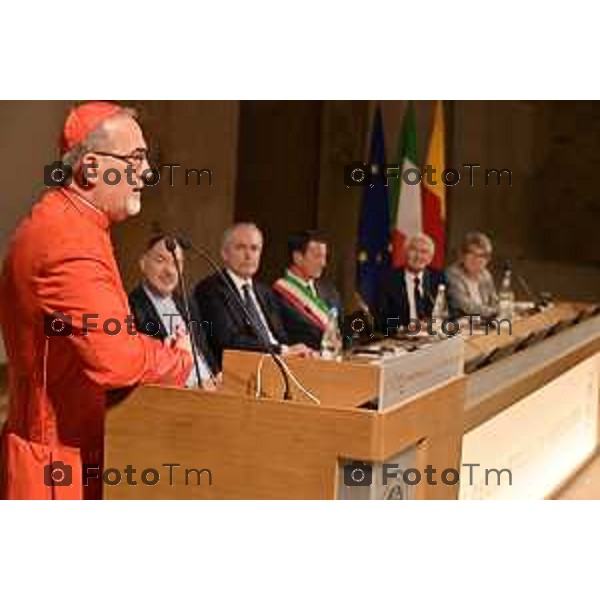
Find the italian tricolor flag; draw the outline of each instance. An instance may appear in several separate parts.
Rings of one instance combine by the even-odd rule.
[[[404,123],[398,138],[397,162],[400,166],[398,177],[391,180],[391,222],[392,226],[391,239],[391,255],[393,267],[400,268],[405,264],[404,245],[407,238],[422,231],[421,185],[418,183],[413,185],[405,183],[402,178],[404,172],[412,183],[416,178],[416,172],[408,169],[417,169],[416,119],[414,102],[410,101],[405,114]]]
[[[438,185],[428,185],[424,169],[421,170],[422,182],[412,185],[403,181],[402,174],[406,174],[407,179],[412,182],[418,178],[416,172],[407,170],[416,169],[418,164],[417,149],[416,118],[414,101],[410,101],[405,114],[403,126],[398,138],[397,162],[400,166],[398,178],[391,180],[391,251],[393,267],[399,268],[405,265],[404,245],[407,238],[423,231],[435,241],[436,249],[432,264],[433,268],[442,268],[444,260],[446,213],[446,191],[441,175],[445,168],[445,150],[443,107],[442,101],[435,101],[434,108],[433,126],[425,164],[435,169],[431,177]]]
[[[443,111],[443,101],[436,101],[434,106],[433,125],[426,161],[426,165],[431,165],[435,171],[431,178],[438,185],[428,185],[426,176],[423,181],[423,190],[422,207],[424,232],[434,240],[436,246],[435,253],[431,266],[438,269],[443,267],[444,261],[446,218],[446,186],[442,180],[442,174],[445,169],[445,131]]]

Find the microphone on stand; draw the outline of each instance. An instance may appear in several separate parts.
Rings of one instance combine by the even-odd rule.
[[[517,278],[521,286],[532,300],[534,302],[536,309],[541,310],[539,309],[545,308],[550,305],[553,299],[552,294],[548,292],[536,293],[538,292],[533,292],[525,279],[521,274],[517,274]]]
[[[509,268],[513,273],[519,285],[523,290],[528,298],[534,305],[536,312],[548,306],[552,300],[551,294],[547,293],[539,293],[531,288],[526,279],[521,273],[514,270],[512,266],[512,262],[508,260],[503,262],[504,269]]]
[[[178,242],[182,248],[190,249],[194,251],[202,257],[209,265],[213,271],[229,290],[237,303],[243,314],[247,323],[263,346],[263,350],[270,355],[280,371],[284,382],[284,400],[292,400],[290,388],[290,383],[286,367],[281,358],[273,349],[271,343],[263,335],[261,331],[257,328],[252,319],[245,304],[240,297],[237,290],[207,250],[200,246],[195,245],[187,238],[183,238],[179,236],[171,236],[167,235],[165,243],[170,252],[175,253],[169,249],[170,244],[175,248]],[[180,282],[182,285],[183,281],[180,277]]]
[[[198,386],[202,386],[198,352],[196,344],[196,340],[192,330],[192,323],[190,307],[185,282],[183,277],[183,273],[176,255],[177,241],[172,237],[165,237],[165,245],[167,249],[171,254],[175,263],[178,276],[180,292],[183,302],[183,306],[185,314],[184,317],[188,325],[189,334],[191,346]]]

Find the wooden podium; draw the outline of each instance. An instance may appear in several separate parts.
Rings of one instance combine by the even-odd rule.
[[[460,377],[382,412],[376,410],[376,400],[379,389],[379,367],[370,363],[337,362],[291,357],[284,359],[296,378],[320,401],[319,405],[292,383],[292,400],[284,401],[281,375],[270,357],[255,353],[228,351],[224,357],[224,387],[218,392],[147,386],[138,388],[126,399],[107,411],[105,470],[115,469],[124,475],[118,485],[104,483],[104,497],[108,499],[333,499],[346,497],[346,492],[365,492],[374,487],[357,489],[345,487],[343,465],[357,460],[378,465],[406,452],[413,467],[423,472],[428,464],[437,469],[438,486],[428,485],[424,478],[420,484],[411,486],[409,497],[455,499],[458,495],[458,486],[442,485],[439,473],[446,468],[460,469],[463,406],[465,394],[465,377]],[[124,474],[127,465],[131,465],[137,485],[128,484]],[[261,389],[257,396],[258,371],[261,370]]]

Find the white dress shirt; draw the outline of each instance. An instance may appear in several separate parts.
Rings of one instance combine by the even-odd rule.
[[[419,277],[419,291],[422,299],[424,296],[423,280],[424,270],[417,273],[412,272],[407,269],[405,272],[405,281],[409,306],[409,319],[418,319],[417,309],[415,301],[415,279]]]
[[[243,302],[244,302],[244,291],[243,286],[247,284],[249,285],[249,292],[256,307],[263,324],[269,336],[269,342],[274,345],[279,345],[280,343],[275,337],[271,329],[260,304],[256,296],[254,289],[252,278],[242,278],[229,269],[225,270],[233,282]]]
[[[153,291],[149,286],[143,283],[143,288],[157,312],[166,331],[168,336],[174,336],[179,323],[185,325],[185,321],[179,311],[171,295],[166,296],[162,296]],[[211,378],[212,374],[199,348],[198,349],[198,357],[200,376],[202,380],[207,380]],[[195,366],[191,371],[186,382],[186,387],[196,387],[198,384]]]

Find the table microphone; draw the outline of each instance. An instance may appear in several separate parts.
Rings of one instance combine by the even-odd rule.
[[[540,310],[548,305],[551,300],[551,296],[548,294],[541,294],[537,292],[534,292],[523,275],[520,272],[513,270],[511,261],[507,260],[503,263],[503,269],[510,268],[514,275],[516,280],[527,296],[533,303],[536,310]]]
[[[237,303],[243,314],[247,323],[263,346],[263,350],[270,355],[280,371],[284,382],[284,399],[288,400],[292,399],[288,374],[281,358],[273,349],[271,344],[268,340],[264,338],[262,333],[254,324],[246,306],[240,297],[238,292],[219,266],[207,250],[194,244],[187,238],[182,238],[179,236],[166,236],[165,244],[168,250],[174,254],[174,251],[169,250],[171,245],[174,249],[178,243],[182,248],[191,249],[201,256],[208,263],[212,270],[226,286],[229,290]],[[181,277],[179,282],[182,283]]]
[[[516,276],[519,283],[528,296],[533,302],[537,310],[546,307],[552,300],[551,294],[547,293],[540,293],[534,292],[528,284],[526,279],[519,273],[517,273]]]

